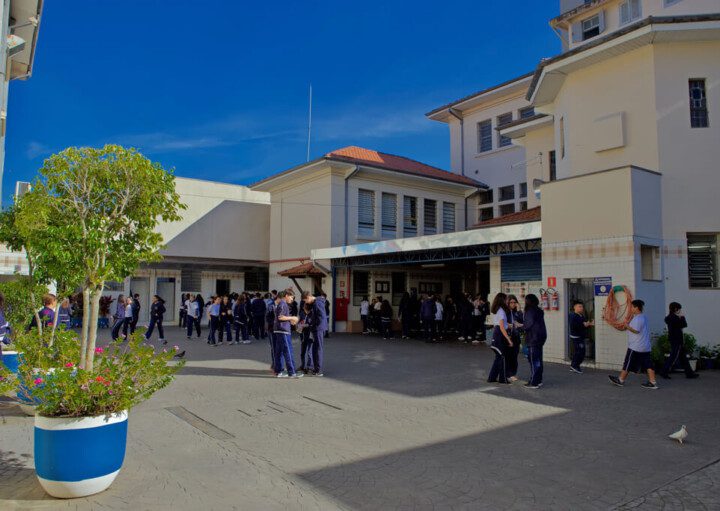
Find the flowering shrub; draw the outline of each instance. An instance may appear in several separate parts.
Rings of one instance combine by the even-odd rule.
[[[105,347],[96,347],[94,368],[90,371],[80,369],[77,365],[80,353],[80,341],[75,332],[57,329],[52,347],[48,342],[50,334],[49,330],[41,335],[34,330],[21,336],[16,343],[22,354],[18,376],[20,392],[26,399],[37,403],[37,412],[41,415],[51,417],[82,417],[116,413],[130,408],[147,399],[155,392],[168,385],[184,362],[170,364],[176,350],[157,350],[151,345],[146,343],[144,336],[138,332],[130,336],[128,342],[116,341]]]
[[[8,370],[0,363],[0,395],[3,395],[7,393],[15,390],[17,383],[15,375]]]

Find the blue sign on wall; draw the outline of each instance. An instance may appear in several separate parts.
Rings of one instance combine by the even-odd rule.
[[[608,296],[610,291],[612,288],[612,277],[594,277],[594,292],[595,296]]]

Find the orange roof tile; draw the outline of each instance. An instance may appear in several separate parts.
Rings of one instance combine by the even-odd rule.
[[[306,262],[294,267],[278,272],[278,275],[288,277],[295,277],[297,278],[311,276],[325,276],[325,273],[314,265],[312,262]]]
[[[530,209],[509,214],[475,224],[472,228],[474,229],[495,226],[539,221],[541,218],[541,208],[539,206]]]

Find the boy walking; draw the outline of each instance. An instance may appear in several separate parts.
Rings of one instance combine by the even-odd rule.
[[[623,387],[630,371],[635,372],[646,371],[648,377],[648,381],[640,386],[647,389],[658,389],[651,356],[651,344],[649,330],[646,317],[643,313],[644,303],[642,300],[633,300],[631,304],[633,316],[632,320],[622,328],[628,332],[628,348],[622,370],[619,376],[609,375],[609,379],[614,385]]]

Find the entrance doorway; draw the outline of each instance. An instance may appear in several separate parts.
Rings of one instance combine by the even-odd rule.
[[[216,279],[216,296],[226,296],[230,294],[230,290],[231,284],[229,279]]]
[[[573,302],[579,300],[583,302],[587,318],[590,320],[595,320],[594,299],[594,279],[582,278],[580,279],[566,279],[566,286],[568,310],[568,315]],[[595,360],[595,326],[588,328],[588,341],[586,344],[586,359]],[[573,352],[573,346],[568,333],[567,340],[567,360],[571,359]],[[569,332],[569,328],[565,329]]]
[[[164,319],[169,323],[175,321],[175,314],[176,308],[175,303],[176,285],[175,278],[169,277],[164,277],[160,278],[157,278],[156,287],[156,294],[160,296],[165,302],[166,313]]]
[[[130,292],[133,296],[138,293],[141,307],[139,315],[139,321],[144,323],[149,320],[150,287],[150,280],[146,277],[133,277],[130,281]]]

